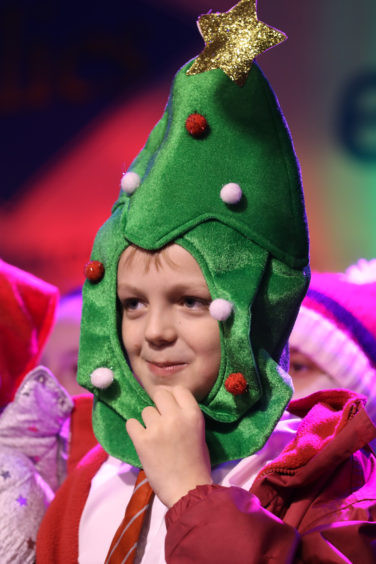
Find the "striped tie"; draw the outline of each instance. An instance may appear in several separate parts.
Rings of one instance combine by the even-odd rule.
[[[132,496],[126,509],[124,517],[117,530],[113,539],[104,564],[132,564],[134,560],[139,537],[146,514],[153,495],[153,491],[146,477],[145,473],[141,468],[137,478]]]

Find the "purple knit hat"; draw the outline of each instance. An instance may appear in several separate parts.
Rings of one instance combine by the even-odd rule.
[[[289,341],[290,345],[306,355],[335,380],[339,387],[353,390],[368,397],[367,410],[371,417],[376,419],[376,258],[369,261],[361,258],[357,263],[348,268],[345,273],[325,273],[313,272],[309,289],[301,307]]]

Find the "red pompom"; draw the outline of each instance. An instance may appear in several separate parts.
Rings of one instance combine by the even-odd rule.
[[[87,280],[91,282],[98,282],[103,278],[104,274],[104,264],[99,261],[90,261],[85,265],[84,270],[84,274]]]
[[[193,113],[195,114],[190,114],[186,120],[185,126],[189,134],[197,138],[202,137],[208,130],[208,123],[205,117],[197,113]]]
[[[225,382],[225,387],[228,392],[234,395],[240,395],[247,391],[248,387],[248,384],[243,374],[239,373],[231,373],[227,378]]]

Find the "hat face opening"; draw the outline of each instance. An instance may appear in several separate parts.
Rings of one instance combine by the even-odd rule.
[[[201,269],[192,255],[179,245],[173,244],[158,251],[151,253],[132,246],[127,248],[119,260],[117,280],[117,293],[121,310],[121,338],[134,376],[153,401],[156,390],[161,389],[171,390],[178,385],[190,390],[198,402],[202,401],[209,393],[217,379],[221,360],[220,332],[218,323],[210,313],[211,296]]]

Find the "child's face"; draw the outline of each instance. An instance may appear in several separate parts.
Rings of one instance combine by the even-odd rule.
[[[333,378],[317,365],[314,361],[294,347],[290,347],[290,364],[289,373],[292,378],[294,390],[293,399],[298,399],[306,396],[312,393],[325,389],[331,389],[340,387]]]
[[[82,303],[82,299],[80,295],[76,295],[63,298],[59,305],[56,323],[50,336],[46,343],[41,359],[41,363],[49,368],[70,395],[87,393],[88,392],[77,383],[77,364],[79,345],[80,327]]]
[[[197,262],[184,248],[173,244],[159,256],[159,264],[153,259],[147,266],[144,254],[137,250],[130,261],[129,259],[133,247],[128,247],[120,259],[118,270],[118,295],[122,308],[122,338],[134,375],[152,399],[157,388],[169,388],[179,385],[189,389],[198,401],[202,400],[209,392],[216,380],[220,365],[220,338],[218,322],[212,318],[209,312],[211,297],[205,279]]]

